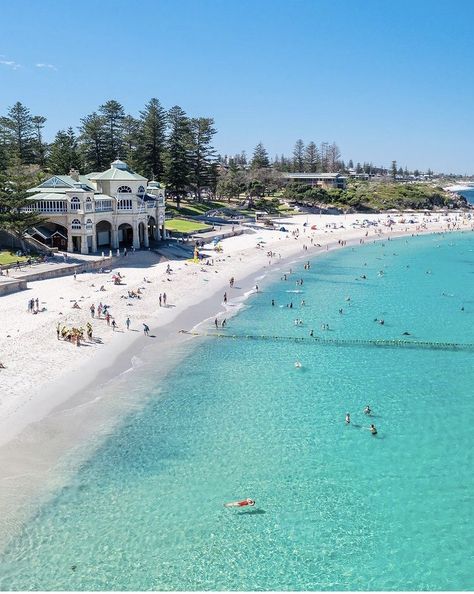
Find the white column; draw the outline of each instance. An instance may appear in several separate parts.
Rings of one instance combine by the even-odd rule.
[[[94,232],[92,236],[92,251],[93,253],[97,252],[97,236],[95,228],[94,227]]]
[[[148,224],[146,221],[144,224],[144,238],[143,236],[144,245],[147,249],[149,246],[149,233]]]
[[[87,239],[87,235],[83,234],[82,236],[81,234],[81,254],[88,254],[89,252]]]
[[[133,246],[135,249],[139,249],[140,247],[139,231],[138,226],[138,222],[134,220],[133,225]]]
[[[68,229],[67,246],[67,251],[72,253],[73,249],[72,234],[71,234]]]
[[[119,246],[118,235],[118,229],[116,225],[112,225],[111,234],[111,247],[116,250]]]

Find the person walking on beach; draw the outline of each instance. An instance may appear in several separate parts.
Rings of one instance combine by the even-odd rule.
[[[114,332],[117,326],[116,321],[115,323],[115,319],[112,319],[112,324],[111,322],[113,329]]]
[[[162,295],[160,292],[159,297],[159,307],[162,307]]]
[[[149,328],[147,324],[143,323],[143,328],[144,334],[145,336],[149,336]]]
[[[222,326],[223,329],[226,325],[226,320],[225,318],[222,322],[221,326]]]
[[[126,322],[126,326],[128,331],[130,328],[131,321],[129,317],[127,317]]]
[[[90,309],[91,317],[94,318],[95,316],[95,306],[93,303],[90,307]]]
[[[218,320],[216,316],[214,323],[217,330],[218,327]]]
[[[231,278],[229,282],[230,287],[233,288],[234,284],[234,277],[231,277]]]
[[[101,302],[100,302],[97,310],[98,314],[98,318],[102,317],[101,316],[102,310],[103,307]]]
[[[162,300],[163,298],[163,304],[166,308],[167,304],[167,296],[165,292],[163,294]]]
[[[107,311],[106,317],[105,315],[106,321],[108,326],[110,326],[110,321],[111,317],[109,313]]]
[[[56,329],[57,336],[57,340],[60,340],[60,324],[58,321]]]
[[[35,300],[36,310],[38,313],[39,309],[39,299],[37,298]]]
[[[225,305],[227,302],[227,293],[225,292],[223,296],[223,301]]]

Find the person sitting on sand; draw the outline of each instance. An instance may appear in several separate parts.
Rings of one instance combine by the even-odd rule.
[[[6,368],[4,364],[2,363],[4,362],[0,362],[0,369],[4,369]]]
[[[72,307],[75,309],[81,309],[81,308],[78,303],[79,302],[75,301]]]

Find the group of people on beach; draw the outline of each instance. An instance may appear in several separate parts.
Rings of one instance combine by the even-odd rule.
[[[37,298],[32,298],[28,300],[28,312],[33,314],[37,314],[41,311],[40,308],[39,299]]]

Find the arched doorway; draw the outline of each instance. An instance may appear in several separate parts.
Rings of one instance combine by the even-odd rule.
[[[118,235],[119,243],[120,247],[129,247],[133,245],[133,228],[130,224],[126,223],[122,223],[118,228]]]
[[[150,240],[155,240],[157,236],[157,225],[156,220],[153,216],[149,216],[148,221],[148,235]]]
[[[110,222],[105,220],[102,220],[96,224],[97,249],[104,247],[110,247],[112,243],[112,226]]]

